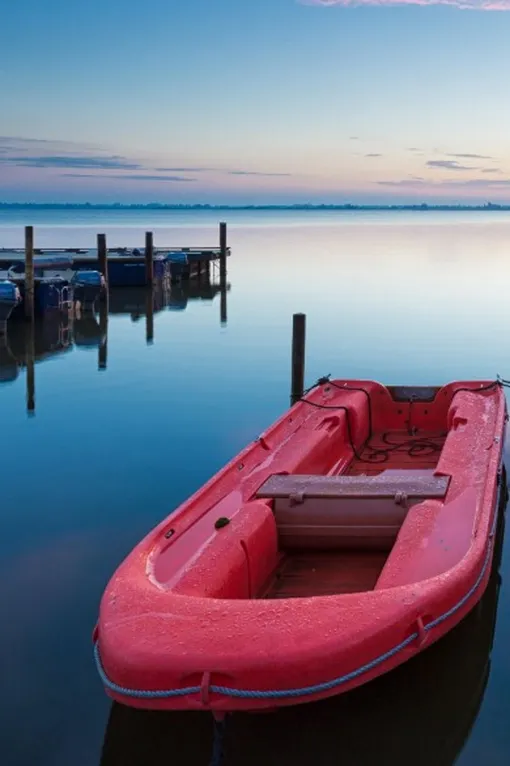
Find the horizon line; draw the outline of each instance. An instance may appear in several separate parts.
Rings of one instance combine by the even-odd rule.
[[[118,203],[62,202],[0,202],[0,210],[11,209],[63,209],[128,210],[138,209],[145,210],[245,210],[334,210],[472,210],[510,210],[510,203],[493,203],[489,202],[476,204],[462,203],[427,203],[423,202],[398,204],[378,203],[371,204],[341,203],[337,204],[333,203],[247,204],[238,205],[222,203],[217,204],[207,203]]]

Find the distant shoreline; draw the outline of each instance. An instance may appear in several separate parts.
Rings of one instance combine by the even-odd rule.
[[[404,205],[367,205],[345,204],[339,205],[327,204],[259,205],[227,205],[197,204],[196,205],[152,203],[147,204],[95,203],[12,203],[0,202],[0,210],[105,210],[109,211],[124,210],[134,210],[201,211],[350,211],[510,211],[510,204],[500,204],[487,203],[483,205],[463,205],[429,204],[425,203]]]

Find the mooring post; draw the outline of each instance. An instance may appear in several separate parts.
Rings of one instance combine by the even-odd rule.
[[[297,313],[293,315],[292,355],[291,405],[295,404],[303,396],[304,390],[305,364],[305,347],[306,325],[306,315],[302,313]]]
[[[33,322],[35,313],[34,308],[35,301],[34,290],[34,232],[32,226],[25,226],[25,278],[24,299],[25,315],[26,319]]]
[[[145,237],[145,265],[146,285],[152,286],[153,282],[153,254],[154,250],[153,243],[153,232],[146,232]]]
[[[220,249],[220,286],[222,290],[226,289],[227,265],[227,222],[220,222],[219,227]]]
[[[101,300],[105,299],[108,293],[108,286],[109,282],[108,277],[108,262],[107,251],[106,234],[97,234],[98,265],[98,269],[103,276],[105,281],[105,291],[101,293]]]

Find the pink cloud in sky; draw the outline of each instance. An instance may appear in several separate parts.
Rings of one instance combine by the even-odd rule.
[[[300,4],[327,7],[333,6],[352,7],[367,5],[370,6],[380,6],[413,5],[427,6],[444,5],[452,6],[464,10],[505,11],[510,11],[510,0],[299,0]]]

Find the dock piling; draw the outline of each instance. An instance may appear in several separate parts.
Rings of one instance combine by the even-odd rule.
[[[34,272],[34,232],[32,226],[25,226],[25,285],[24,300],[25,316],[27,320],[33,322],[35,313],[34,311],[35,301]]]
[[[293,317],[292,352],[291,375],[292,373],[291,388],[291,406],[302,398],[304,391],[305,361],[306,316],[304,313],[295,313]]]
[[[145,237],[145,263],[146,285],[152,286],[153,282],[154,272],[154,267],[153,256],[154,252],[153,237],[153,232],[146,232]]]
[[[227,262],[227,222],[220,222],[219,226],[220,248],[220,285],[226,290]]]
[[[97,235],[98,264],[99,270],[103,276],[105,281],[105,292],[100,295],[103,300],[108,292],[108,266],[107,249],[106,236],[103,232]]]
[[[227,324],[227,222],[220,222],[219,227],[220,253],[220,261],[219,265],[220,271],[220,321],[223,326]]]

